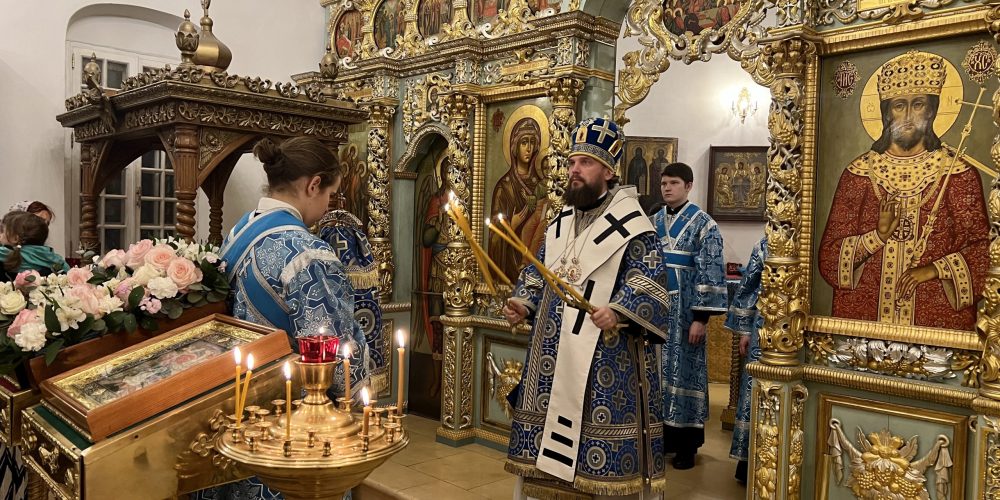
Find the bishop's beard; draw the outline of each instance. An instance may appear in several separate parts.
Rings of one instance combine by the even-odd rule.
[[[588,207],[596,205],[602,193],[601,186],[590,185],[586,181],[579,179],[581,182],[579,186],[573,187],[573,180],[572,178],[563,194],[563,199],[566,205],[572,206],[577,208]]]

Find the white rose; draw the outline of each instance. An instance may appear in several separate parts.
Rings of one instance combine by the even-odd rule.
[[[0,295],[5,294],[13,290],[13,284],[9,282],[0,282]]]
[[[0,313],[7,315],[16,315],[27,305],[26,301],[23,295],[17,291],[9,291],[0,296]]]
[[[163,277],[150,280],[147,287],[153,296],[160,299],[167,299],[175,297],[179,290],[176,284],[171,279]]]
[[[109,295],[113,291],[117,289],[118,285],[121,283],[122,279],[115,277],[117,278],[112,278],[101,285],[102,288],[109,291]]]
[[[102,317],[114,312],[123,310],[124,302],[116,296],[112,295],[110,296],[100,298],[98,307],[99,313]]]
[[[45,347],[46,343],[46,329],[43,323],[39,322],[32,322],[22,325],[20,333],[13,338],[15,342],[22,350],[31,351],[38,351]]]
[[[202,258],[211,264],[214,264],[218,262],[220,258],[216,253],[212,252],[205,252],[202,256]]]
[[[78,327],[80,322],[84,321],[86,318],[86,314],[80,309],[64,306],[56,308],[56,316],[60,324],[61,331],[65,331],[70,329],[74,329]]]
[[[133,280],[137,285],[146,286],[151,280],[162,276],[161,271],[149,265],[142,265],[133,275]]]
[[[31,304],[36,306],[40,306],[46,304],[47,300],[42,290],[37,288],[29,292],[28,299]]]

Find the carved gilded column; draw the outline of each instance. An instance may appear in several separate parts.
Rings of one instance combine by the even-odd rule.
[[[178,124],[174,130],[174,169],[175,195],[177,199],[176,210],[176,233],[178,237],[193,240],[195,235],[196,214],[195,201],[197,195],[199,158],[199,135],[197,126],[186,124]]]
[[[389,102],[369,104],[370,126],[368,137],[367,156],[368,182],[367,189],[369,212],[368,235],[375,258],[378,264],[380,298],[384,302],[392,301],[393,283],[395,266],[391,241],[390,180],[390,166],[392,154],[391,129],[392,121],[397,105]]]
[[[547,93],[554,109],[549,119],[550,135],[550,144],[545,158],[546,174],[550,203],[547,216],[550,220],[561,211],[563,204],[562,197],[568,177],[566,165],[566,160],[571,144],[571,132],[576,123],[576,110],[577,100],[584,87],[584,82],[579,79],[567,77],[561,77],[548,80]]]
[[[989,251],[990,265],[984,287],[984,301],[979,312],[977,328],[981,336],[985,339],[981,362],[980,395],[994,401],[1000,401],[1000,179],[994,178],[989,192],[987,207],[991,226]],[[1000,6],[993,8],[986,17],[987,26],[1000,44]],[[1000,126],[1000,89],[993,96],[994,123]],[[991,155],[994,162],[1000,167],[1000,135],[996,135],[991,151]]]
[[[378,49],[374,39],[374,11],[377,5],[376,0],[357,0],[355,3],[362,16],[362,40],[359,52],[360,59],[367,59],[373,57],[377,54]]]
[[[88,251],[99,252],[100,241],[97,226],[97,203],[98,195],[95,184],[96,172],[99,160],[98,149],[94,144],[84,143],[81,147],[81,199],[80,244],[83,250]]]
[[[455,320],[469,316],[472,304],[476,277],[475,263],[470,248],[455,224],[449,224],[449,242],[445,251],[446,285],[444,296],[446,318],[441,319],[444,326],[443,399],[440,435],[455,442],[472,437],[472,382],[474,378],[473,367],[473,329]],[[452,134],[447,150],[448,164],[447,182],[455,197],[467,207],[472,207],[471,176],[470,117],[478,102],[475,97],[460,93],[452,93],[443,96],[441,102],[444,106],[447,118],[447,124]]]
[[[765,46],[762,55],[768,58],[775,77],[770,87],[772,98],[769,115],[770,147],[768,153],[769,164],[767,237],[769,253],[762,278],[763,288],[758,306],[765,321],[760,339],[762,352],[761,363],[777,366],[795,366],[800,364],[799,353],[803,346],[803,333],[807,288],[800,258],[800,238],[802,227],[801,209],[804,148],[803,144],[805,99],[805,75],[808,65],[815,65],[816,50],[813,43],[799,38],[791,38],[773,42]]]
[[[760,363],[751,363],[747,369],[754,378],[752,409],[753,415],[752,453],[748,480],[753,499],[799,499],[804,456],[804,410],[808,392],[801,382],[802,373],[800,357],[807,307],[808,279],[803,263],[802,222],[802,181],[807,160],[811,162],[813,153],[805,118],[815,107],[814,97],[807,98],[807,86],[814,83],[817,76],[816,48],[812,42],[798,37],[769,41],[762,49],[762,56],[773,75],[770,86],[772,98],[769,116],[770,147],[768,153],[768,221],[766,229],[769,251],[762,278],[762,289],[758,307],[765,321],[759,338],[762,351]]]

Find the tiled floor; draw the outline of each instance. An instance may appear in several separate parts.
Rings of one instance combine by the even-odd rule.
[[[391,498],[439,500],[466,499],[511,499],[515,483],[514,477],[502,469],[505,453],[476,444],[455,448],[435,442],[436,421],[410,416],[405,423],[411,438],[409,446],[371,474],[361,489],[355,491],[354,500],[379,500]],[[721,430],[718,417],[728,401],[728,386],[721,384],[710,384],[711,414],[705,445],[698,456],[696,468],[685,471],[667,470],[668,488],[663,499],[707,500],[711,499],[734,500],[744,498],[747,490],[732,479],[736,464],[728,455],[732,433]]]

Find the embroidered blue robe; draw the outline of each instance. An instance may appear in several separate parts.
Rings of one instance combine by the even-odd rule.
[[[377,264],[360,220],[348,211],[342,210],[335,210],[328,213],[320,222],[319,237],[330,245],[343,265],[354,290],[354,316],[361,329],[368,347],[369,359],[368,372],[372,383],[371,391],[377,395],[389,385],[387,352],[382,352],[384,347],[382,312],[380,305]]]
[[[536,468],[552,388],[565,304],[545,282],[535,266],[529,265],[522,270],[513,297],[529,307],[534,322],[520,388],[512,402],[514,409],[506,469],[534,485],[600,495],[628,495],[643,491],[644,485],[661,492],[665,486],[659,374],[656,359],[657,346],[647,340],[662,341],[664,333],[656,326],[666,324],[666,270],[660,257],[654,232],[650,231],[631,236],[620,262],[609,305],[628,326],[618,334],[600,336],[594,351],[583,401],[583,411],[575,478],[571,485]],[[546,262],[544,245],[538,252],[539,262]],[[636,200],[634,210],[642,212]],[[583,321],[591,321],[588,314]]]
[[[741,336],[749,336],[750,342],[745,363],[756,362],[760,358],[759,329],[764,321],[756,308],[759,295],[764,264],[768,252],[766,238],[762,238],[754,247],[737,291],[731,303],[725,326]],[[739,385],[740,391],[730,454],[731,458],[747,461],[750,438],[750,413],[752,378],[744,367]]]
[[[356,395],[367,383],[368,349],[361,329],[354,317],[354,293],[343,266],[328,243],[311,234],[301,220],[288,209],[279,208],[261,212],[249,212],[239,221],[224,242],[222,251],[233,294],[231,300],[232,316],[255,323],[285,329],[294,351],[298,349],[295,337],[315,335],[321,327],[341,337],[341,344],[350,343],[352,348],[351,376],[352,394]],[[281,500],[284,496],[264,485],[257,476],[191,494],[195,500]],[[342,365],[338,365],[331,392],[339,395],[344,393]]]
[[[664,424],[679,428],[703,428],[708,415],[708,384],[706,354],[706,340],[696,346],[689,343],[689,330],[697,310],[706,315],[726,312],[728,291],[726,287],[722,237],[714,220],[697,206],[690,202],[675,215],[669,215],[666,206],[652,217],[668,269],[668,277],[672,284],[669,317],[664,325],[668,337],[662,348],[662,366],[664,405]]]

